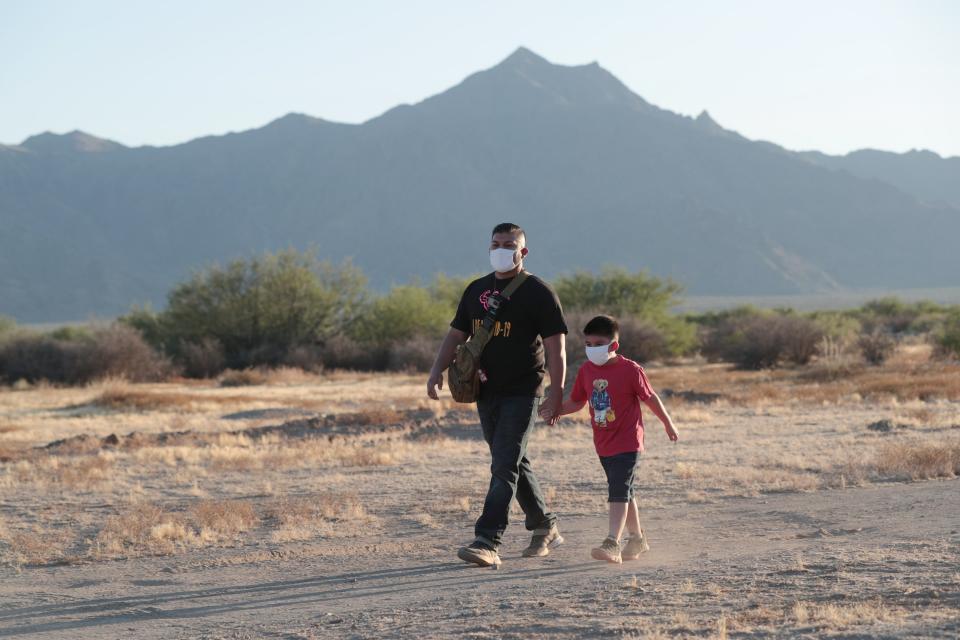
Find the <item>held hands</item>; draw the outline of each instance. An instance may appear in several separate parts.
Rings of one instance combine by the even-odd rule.
[[[434,400],[439,400],[438,392],[437,389],[443,390],[443,372],[433,372],[432,370],[427,382],[427,395]]]
[[[548,394],[546,398],[540,407],[538,412],[540,417],[551,426],[556,424],[561,414],[562,397],[555,394]]]

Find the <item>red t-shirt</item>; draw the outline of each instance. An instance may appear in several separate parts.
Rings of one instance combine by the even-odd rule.
[[[630,359],[617,355],[601,367],[587,361],[579,368],[571,393],[571,399],[576,402],[589,401],[596,450],[599,455],[604,457],[627,452],[643,451],[643,425],[640,404],[653,396],[653,391],[642,367]]]

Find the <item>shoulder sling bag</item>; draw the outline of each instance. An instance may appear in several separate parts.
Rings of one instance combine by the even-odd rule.
[[[480,375],[479,366],[481,353],[491,338],[495,324],[497,313],[529,275],[526,271],[520,271],[503,291],[489,296],[487,312],[480,326],[471,338],[456,347],[455,358],[448,370],[448,386],[455,401],[463,403],[470,403],[478,400],[480,387]]]

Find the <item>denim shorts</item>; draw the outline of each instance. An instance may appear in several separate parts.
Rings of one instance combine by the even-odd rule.
[[[606,475],[608,484],[608,502],[629,502],[634,496],[634,478],[639,459],[640,453],[635,451],[616,454],[611,456],[601,456],[600,461]]]

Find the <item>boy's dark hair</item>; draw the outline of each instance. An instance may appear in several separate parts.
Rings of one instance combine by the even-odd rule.
[[[584,327],[583,332],[586,335],[592,335],[606,337],[612,340],[618,337],[619,333],[619,325],[616,319],[607,315],[598,315],[590,320]]]
[[[525,240],[525,231],[519,226],[513,223],[505,222],[499,224],[494,227],[491,235],[495,235],[499,233],[516,233]]]

